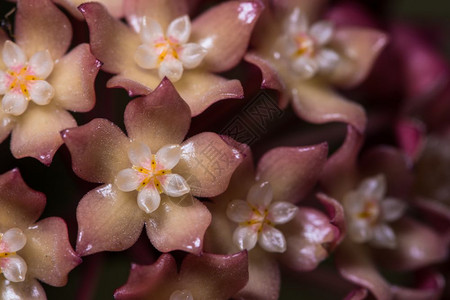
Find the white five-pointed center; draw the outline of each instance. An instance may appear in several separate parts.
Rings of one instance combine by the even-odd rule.
[[[20,282],[25,280],[27,269],[27,264],[16,252],[20,250],[25,246],[26,242],[26,237],[20,229],[16,228],[11,228],[4,233],[0,233],[0,273],[3,273],[4,277],[8,280],[14,282]]]
[[[286,241],[283,233],[273,226],[286,223],[293,219],[298,209],[295,205],[287,202],[276,202],[272,203],[273,193],[271,186],[268,182],[254,184],[250,189],[247,196],[247,201],[239,200],[234,200],[229,203],[226,212],[229,219],[239,224],[233,234],[233,241],[241,250],[245,249],[250,250],[258,243],[265,250],[271,252],[284,252],[286,249]]]
[[[206,49],[196,43],[188,43],[191,31],[191,24],[188,16],[182,16],[172,21],[169,25],[166,34],[164,34],[161,26],[156,20],[144,17],[140,34],[143,44],[138,47],[135,54],[135,60],[138,65],[145,69],[158,69],[158,73],[160,78],[166,77],[175,82],[179,80],[182,76],[184,68],[189,69],[197,67],[206,55]]]
[[[119,189],[123,191],[131,191],[138,190],[137,200],[139,207],[147,213],[151,213],[159,207],[162,193],[172,197],[179,197],[190,192],[190,188],[186,181],[182,176],[172,173],[172,169],[178,164],[181,156],[181,147],[178,145],[167,145],[163,147],[154,155],[151,152],[150,148],[145,144],[134,142],[131,146],[128,152],[128,156],[132,164],[131,168],[124,169],[117,174],[115,182]]]
[[[18,116],[24,113],[28,106],[30,100],[39,105],[44,105],[49,104],[54,95],[54,89],[45,79],[49,76],[53,69],[54,63],[48,51],[41,51],[34,54],[28,61],[24,51],[16,44],[8,40],[3,46],[2,57],[3,61],[7,68],[5,71],[0,70],[0,95],[3,95],[1,105],[2,109],[5,113]]]
[[[169,300],[194,300],[192,293],[188,290],[177,290],[173,292],[170,297]]]

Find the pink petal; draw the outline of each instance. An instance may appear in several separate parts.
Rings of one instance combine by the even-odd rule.
[[[102,251],[122,251],[132,246],[137,240],[142,230],[145,216],[143,211],[138,208],[136,201],[137,193],[123,193],[111,184],[107,184],[90,191],[81,200],[77,208],[78,236],[76,250],[79,255],[83,256]]]
[[[354,126],[358,131],[363,132],[366,125],[366,115],[363,107],[342,97],[332,90],[324,86],[317,85],[307,82],[298,85],[298,87],[294,89],[293,96],[293,107],[297,115],[301,118],[311,123],[320,124],[334,122],[343,122]]]
[[[107,88],[116,88],[120,87],[123,88],[128,91],[129,96],[131,97],[141,95],[146,95],[148,94],[153,90],[141,83],[130,78],[128,73],[127,76],[121,75],[117,75],[108,80],[107,84]],[[161,82],[158,80],[160,79],[155,77],[155,82]],[[159,83],[155,83],[155,87],[157,84]]]
[[[179,164],[175,167],[173,171],[183,176],[191,187],[191,191],[193,195],[201,197],[213,197],[225,191],[232,175],[234,171],[243,159],[242,154],[236,149],[227,144],[219,135],[209,132],[205,132],[196,135],[182,143],[182,155]]]
[[[33,278],[36,278],[48,284],[55,286],[64,286],[67,282],[67,274],[82,261],[72,248],[69,242],[68,237],[67,227],[63,219],[52,217],[40,221],[29,228],[25,233],[27,237],[27,243],[23,249],[19,253],[27,263],[28,267],[28,271],[27,275]]]
[[[15,119],[13,118],[8,114],[4,113],[2,109],[0,109],[0,143],[4,141],[8,136],[12,130],[15,124]]]
[[[345,193],[346,193],[353,188],[357,179],[357,172],[356,161],[363,142],[363,135],[359,133],[356,129],[351,126],[347,126],[347,134],[345,140],[341,146],[327,161],[321,176],[321,183],[324,187],[326,191],[336,199],[342,199]]]
[[[94,58],[90,52],[88,44],[81,44],[72,50],[66,55],[61,58],[55,66],[50,76],[47,80],[53,87],[55,91],[54,101],[64,108],[72,111],[81,112],[85,112],[90,110],[94,107],[95,101],[94,81],[100,67],[100,63]]]
[[[426,130],[424,124],[418,120],[414,119],[403,119],[398,122],[395,128],[395,132],[399,145],[402,149],[408,156],[413,161],[417,160],[425,144],[425,138]]]
[[[133,100],[127,106],[124,115],[124,120],[127,131],[130,138],[147,144],[154,153],[162,147],[168,144],[177,144],[181,143],[187,133],[190,125],[191,117],[190,111],[188,106],[179,95],[171,83],[168,79],[164,79],[158,87],[151,93],[144,97]]]
[[[282,147],[274,149],[268,152],[263,156],[258,164],[257,175],[257,179],[263,181],[268,181],[273,189],[274,196],[272,201],[291,202],[295,203],[300,200],[308,194],[310,190],[316,183],[318,179],[326,160],[328,148],[326,143],[316,145],[307,147]]]
[[[154,264],[144,266],[132,264],[130,274],[127,283],[116,290],[113,297],[117,300],[123,300],[132,298],[134,299],[139,298],[139,299],[151,296],[156,297],[155,299],[169,299],[170,295],[174,290],[170,288],[176,280],[178,276],[176,262],[170,254],[162,254]]]
[[[287,96],[286,87],[279,75],[276,67],[272,65],[270,61],[263,58],[255,53],[250,52],[245,55],[244,60],[256,66],[260,69],[262,76],[261,88],[266,89],[272,89],[277,91],[281,94],[278,101],[280,108],[284,109],[288,104],[289,99]]]
[[[167,252],[175,250],[181,250],[197,254],[201,253],[203,246],[203,237],[207,228],[211,222],[211,214],[201,202],[194,198],[191,205],[182,206],[175,203],[173,199],[163,196],[160,206],[156,211],[148,215],[146,223],[147,235],[155,248],[162,252]]]
[[[273,7],[277,13],[286,12],[286,11],[290,12],[293,8],[298,7],[306,14],[311,21],[315,20],[320,12],[324,9],[325,5],[330,1],[326,0],[317,0],[313,1],[307,0],[273,0]]]
[[[388,39],[385,33],[370,28],[348,27],[341,27],[336,29],[333,39],[332,44],[340,50],[341,54],[340,62],[332,74],[332,81],[342,87],[352,87],[360,83],[366,78],[378,56],[387,43]]]
[[[346,226],[343,206],[335,199],[330,197],[323,193],[319,193],[315,195],[321,203],[325,208],[330,218],[330,223],[337,227],[339,233],[332,242],[331,246],[331,250],[341,243],[344,238],[346,234]]]
[[[14,169],[1,175],[0,176],[0,207],[3,207],[0,211],[0,217],[2,226],[9,229],[14,227],[25,228],[35,222],[43,212],[46,202],[46,198],[44,194],[34,190],[27,186],[23,180],[18,169]]]
[[[239,80],[229,80],[217,75],[208,72],[197,70],[186,70],[181,79],[174,84],[181,96],[188,104],[192,112],[192,116],[196,116],[203,112],[207,108],[211,105],[220,100],[227,99],[239,99],[243,98],[243,89]]]
[[[80,21],[84,19],[83,16],[77,7],[81,4],[90,1],[82,0],[53,0],[53,2],[57,3],[66,9],[72,16],[76,17]],[[124,0],[99,0],[95,1],[104,5],[112,16],[118,19],[122,18],[124,13],[123,10],[123,4]]]
[[[0,288],[1,294],[4,299],[18,299],[41,300],[45,300],[47,299],[45,291],[41,285],[36,279],[29,278],[22,282],[13,282],[6,280],[0,280]]]
[[[183,15],[188,14],[188,5],[187,1],[181,0],[124,0],[124,12],[128,22],[136,32],[140,32],[141,28],[141,21],[144,16],[156,20],[162,27],[164,31],[165,31],[172,20]]]
[[[79,127],[67,129],[62,132],[62,137],[71,154],[72,160],[72,168],[76,174],[85,180],[98,183],[113,182],[115,177],[120,170],[130,167],[130,164],[127,153],[127,148],[129,144],[129,140],[117,126],[108,120],[102,119],[95,119],[87,124]]]
[[[90,37],[90,42],[91,50],[95,57],[103,63],[102,69],[111,73],[120,73],[130,68],[137,68],[134,58],[134,53],[141,42],[139,36],[119,20],[111,16],[108,12],[105,7],[98,3],[84,3],[79,8],[84,16],[89,27]]]
[[[192,292],[194,299],[229,299],[245,286],[248,280],[248,256],[246,250],[238,253],[230,255],[204,254],[200,256],[187,255],[183,261],[180,270],[179,281]]]
[[[247,285],[233,298],[240,299],[275,300],[279,298],[280,282],[280,273],[277,261],[265,251],[258,248],[254,248],[249,253],[249,261],[248,265],[249,269],[249,280]]]
[[[65,110],[53,105],[39,106],[30,103],[25,114],[18,120],[16,125],[12,131],[11,144],[11,152],[15,158],[33,157],[45,164],[49,165],[52,161],[53,156],[57,150],[63,143],[59,132],[63,129],[76,126],[76,122],[72,116]]]
[[[331,224],[327,216],[317,210],[304,207],[300,207],[294,219],[290,222],[280,227],[280,229],[285,235],[287,243],[287,248],[285,252],[280,255],[280,260],[290,268],[299,271],[310,271],[316,268],[320,262],[327,258],[329,254],[327,248],[327,244],[334,241],[340,233],[335,226]]]
[[[397,270],[405,270],[407,271],[427,266],[435,263],[444,261],[447,257],[448,245],[444,242],[443,238],[427,226],[409,218],[404,218],[394,224],[393,228],[395,232],[397,241],[397,247],[393,250],[384,250],[376,251],[377,262],[386,267]]]
[[[357,288],[359,289],[355,289],[352,291],[346,296],[344,300],[362,300],[367,298],[368,294],[368,290],[363,288]]]
[[[336,255],[336,262],[338,270],[345,279],[359,286],[366,288],[371,291],[375,298],[380,299],[392,299],[392,293],[389,285],[378,272],[374,264],[370,259],[366,250],[362,245],[353,243],[345,240],[341,246],[337,248]]]
[[[203,62],[206,68],[214,72],[223,72],[235,66],[242,58],[246,51],[251,33],[256,22],[264,6],[259,2],[230,1],[225,3],[219,4],[210,9],[194,20],[192,24],[192,31],[191,40],[199,44],[208,50]]]
[[[395,296],[395,299],[404,300],[434,300],[443,299],[442,294],[444,290],[445,284],[445,279],[441,274],[437,273],[426,272],[426,274],[421,279],[420,286],[413,288],[407,288],[399,286],[392,286],[392,291]]]
[[[72,27],[67,17],[49,0],[37,0],[35,1],[17,0],[17,10],[15,26],[15,35],[17,44],[25,51],[28,57],[31,57],[34,53],[45,50],[49,51],[53,60],[59,59],[67,50],[70,44],[72,37]]]

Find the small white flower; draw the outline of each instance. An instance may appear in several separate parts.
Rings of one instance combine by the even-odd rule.
[[[54,95],[54,89],[45,79],[49,76],[53,69],[54,63],[48,50],[35,53],[28,61],[24,51],[16,44],[8,40],[4,45],[2,55],[3,61],[8,70],[4,71],[0,70],[0,95],[4,95],[2,98],[2,108],[5,113],[17,116],[23,114],[26,110],[28,106],[28,102],[31,100],[39,105],[46,105],[50,102]]]
[[[174,197],[179,197],[190,192],[190,188],[186,181],[182,176],[172,173],[172,169],[178,164],[181,156],[181,147],[178,145],[167,145],[163,147],[153,156],[150,149],[147,145],[140,143],[133,143],[128,152],[128,156],[133,166],[129,168],[120,171],[117,175],[115,181],[120,190],[128,192],[138,190],[137,202],[139,207],[147,213],[151,213],[159,207],[161,199],[160,194],[164,193],[169,196]]]
[[[391,227],[386,224],[399,219],[402,215],[406,207],[403,202],[395,198],[385,197],[386,189],[386,181],[384,176],[380,174],[376,176],[368,178],[362,181],[357,190],[353,190],[345,195],[343,201],[348,227],[348,233],[352,240],[359,243],[368,242],[378,247],[391,248],[396,248],[396,239],[395,234]]]
[[[143,44],[139,46],[135,54],[135,60],[138,65],[145,69],[158,69],[159,78],[167,77],[174,82],[179,80],[182,76],[184,68],[189,69],[197,67],[206,55],[207,50],[198,44],[194,43],[188,43],[191,31],[191,24],[188,16],[186,15],[173,20],[169,25],[165,36],[159,23],[155,20],[144,17],[142,27],[140,34]]]
[[[325,46],[332,40],[334,32],[334,27],[332,23],[328,21],[320,21],[309,26],[307,18],[300,10],[299,8],[295,8],[287,20],[285,27],[285,34],[281,36],[277,43],[281,49],[288,64],[298,75],[304,78],[311,78],[319,72],[330,72],[337,64],[340,58],[337,52]]]
[[[20,250],[25,246],[26,242],[26,237],[20,229],[16,228],[12,228],[4,233],[0,233],[0,269],[6,279],[13,282],[21,282],[25,280],[27,269],[27,264],[16,252]]]
[[[172,293],[169,299],[170,300],[194,300],[194,299],[191,292],[188,290],[181,290],[183,291],[177,290]]]
[[[298,209],[295,205],[287,202],[276,202],[272,203],[273,194],[271,186],[268,182],[254,184],[250,189],[247,196],[247,201],[239,200],[234,200],[229,203],[226,212],[229,219],[240,224],[235,230],[233,236],[233,242],[242,250],[246,249],[249,250],[255,247],[257,240],[262,248],[270,252],[284,252],[286,249],[286,241],[283,233],[273,226],[286,223],[293,219]]]

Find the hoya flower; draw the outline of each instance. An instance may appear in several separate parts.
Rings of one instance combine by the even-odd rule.
[[[237,293],[240,289],[244,287],[248,279],[248,262],[247,253],[245,251],[230,255],[217,255],[204,253],[200,256],[196,256],[189,254],[184,258],[178,271],[177,265],[173,257],[169,254],[162,254],[154,264],[145,266],[133,264],[128,281],[125,285],[117,289],[114,294],[115,299],[162,299],[179,300],[210,299],[225,300],[229,299]]]
[[[279,106],[285,108],[291,99],[294,110],[299,117],[309,122],[316,123],[343,122],[352,125],[360,131],[364,130],[366,121],[365,112],[359,104],[351,102],[334,91],[332,87],[346,88],[355,86],[363,80],[369,72],[374,61],[386,43],[387,39],[385,34],[375,29],[351,26],[336,26],[330,21],[318,18],[318,11],[325,1],[313,1],[290,0],[286,1],[274,1],[272,6],[262,16],[255,29],[253,41],[255,48],[245,56],[245,60],[257,66],[262,71],[262,88],[274,89],[280,92]]]
[[[62,131],[62,136],[71,154],[74,171],[82,178],[89,181],[104,184],[84,196],[77,208],[78,231],[77,252],[86,255],[102,251],[120,251],[131,247],[137,240],[145,223],[148,236],[153,245],[162,253],[178,249],[198,254],[202,251],[203,235],[211,220],[211,215],[205,206],[193,196],[207,197],[216,196],[225,190],[232,173],[241,160],[241,154],[216,134],[205,132],[183,141],[190,125],[191,117],[189,107],[180,97],[169,80],[165,79],[155,91],[145,97],[132,100],[126,107],[124,119],[128,137],[114,124],[104,119],[95,119],[86,125]]]
[[[15,42],[8,40],[5,33],[0,30],[0,97],[1,101],[0,112],[0,138],[2,142],[12,131],[11,144],[11,153],[17,158],[31,156],[46,164],[50,164],[54,154],[63,142],[59,134],[62,129],[76,126],[76,121],[67,110],[82,112],[91,110],[94,105],[95,97],[93,83],[99,68],[99,64],[91,54],[87,44],[79,45],[66,54],[72,37],[72,29],[68,19],[53,3],[47,0],[29,1],[18,0],[17,5],[17,11],[15,21]]]
[[[66,225],[62,218],[52,217],[37,221],[44,209],[46,200],[43,194],[29,188],[22,179],[18,169],[14,169],[0,176],[0,204],[2,208],[0,212],[0,298],[5,299],[46,299],[45,291],[36,279],[53,286],[62,286],[66,284],[68,272],[78,265],[81,261],[70,245]]]
[[[98,2],[105,6],[109,13],[114,17],[118,19],[124,17],[124,0],[99,0],[95,1]],[[82,4],[91,1],[81,0],[54,0],[52,1],[60,5],[65,8],[68,12],[78,19],[83,21],[83,16],[81,12],[76,8]]]
[[[405,203],[398,199],[391,197],[385,197],[386,191],[386,180],[384,175],[380,174],[375,176],[364,179],[360,184],[356,190],[351,191],[344,196],[343,203],[346,215],[348,232],[349,236],[356,242],[369,242],[376,246],[390,248],[396,248],[396,240],[394,231],[387,223],[399,219],[402,215],[406,207]]]
[[[129,26],[112,17],[100,3],[86,3],[79,7],[89,25],[91,49],[94,55],[103,63],[102,69],[116,75],[108,81],[107,87],[124,87],[131,95],[140,95],[147,94],[154,89],[164,77],[168,77],[174,84],[181,96],[188,104],[194,116],[199,114],[216,101],[231,98],[243,98],[242,86],[238,80],[228,80],[213,73],[227,71],[238,64],[246,50],[252,29],[262,9],[260,2],[254,1],[230,1],[216,5],[191,22],[188,13],[188,5],[186,1],[128,0],[126,4],[125,15]]]
[[[326,160],[327,147],[324,143],[315,146],[305,147],[279,148],[271,150],[262,157],[255,172],[251,153],[247,148],[245,159],[233,175],[226,193],[212,199],[213,203],[207,204],[213,216],[211,225],[205,236],[205,251],[228,254],[245,249],[249,251],[249,281],[245,288],[238,293],[237,299],[278,299],[279,294],[280,280],[278,261],[295,270],[300,271],[312,270],[327,257],[334,244],[340,237],[339,231],[331,222],[328,216],[316,209],[296,206],[295,203],[307,196],[316,182]]]

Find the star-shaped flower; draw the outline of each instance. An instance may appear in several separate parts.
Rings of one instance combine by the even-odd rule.
[[[215,133],[205,132],[192,137],[183,142],[191,121],[191,114],[188,106],[180,97],[169,80],[165,79],[155,91],[145,97],[132,100],[127,106],[124,117],[125,126],[129,137],[125,136],[119,128],[105,119],[96,119],[83,126],[63,131],[62,136],[72,156],[74,171],[83,179],[104,184],[85,195],[78,205],[77,214],[79,228],[77,250],[80,254],[85,255],[105,250],[120,251],[129,248],[137,239],[145,222],[148,237],[154,246],[163,253],[177,249],[195,253],[201,253],[203,236],[211,220],[211,215],[203,204],[193,196],[208,197],[218,195],[225,190],[232,173],[242,159],[241,154]]]
[[[59,134],[62,129],[76,126],[76,121],[67,110],[79,112],[85,112],[94,108],[95,96],[93,83],[99,68],[99,64],[90,52],[88,44],[82,44],[65,54],[69,47],[72,35],[72,30],[69,20],[53,3],[48,0],[26,1],[18,0],[15,21],[15,43],[9,40],[4,32],[0,30],[0,97],[1,101],[0,114],[0,140],[3,141],[12,130],[11,145],[11,151],[14,157],[19,158],[30,156],[35,158],[46,164],[50,164],[54,154],[63,142]]]

